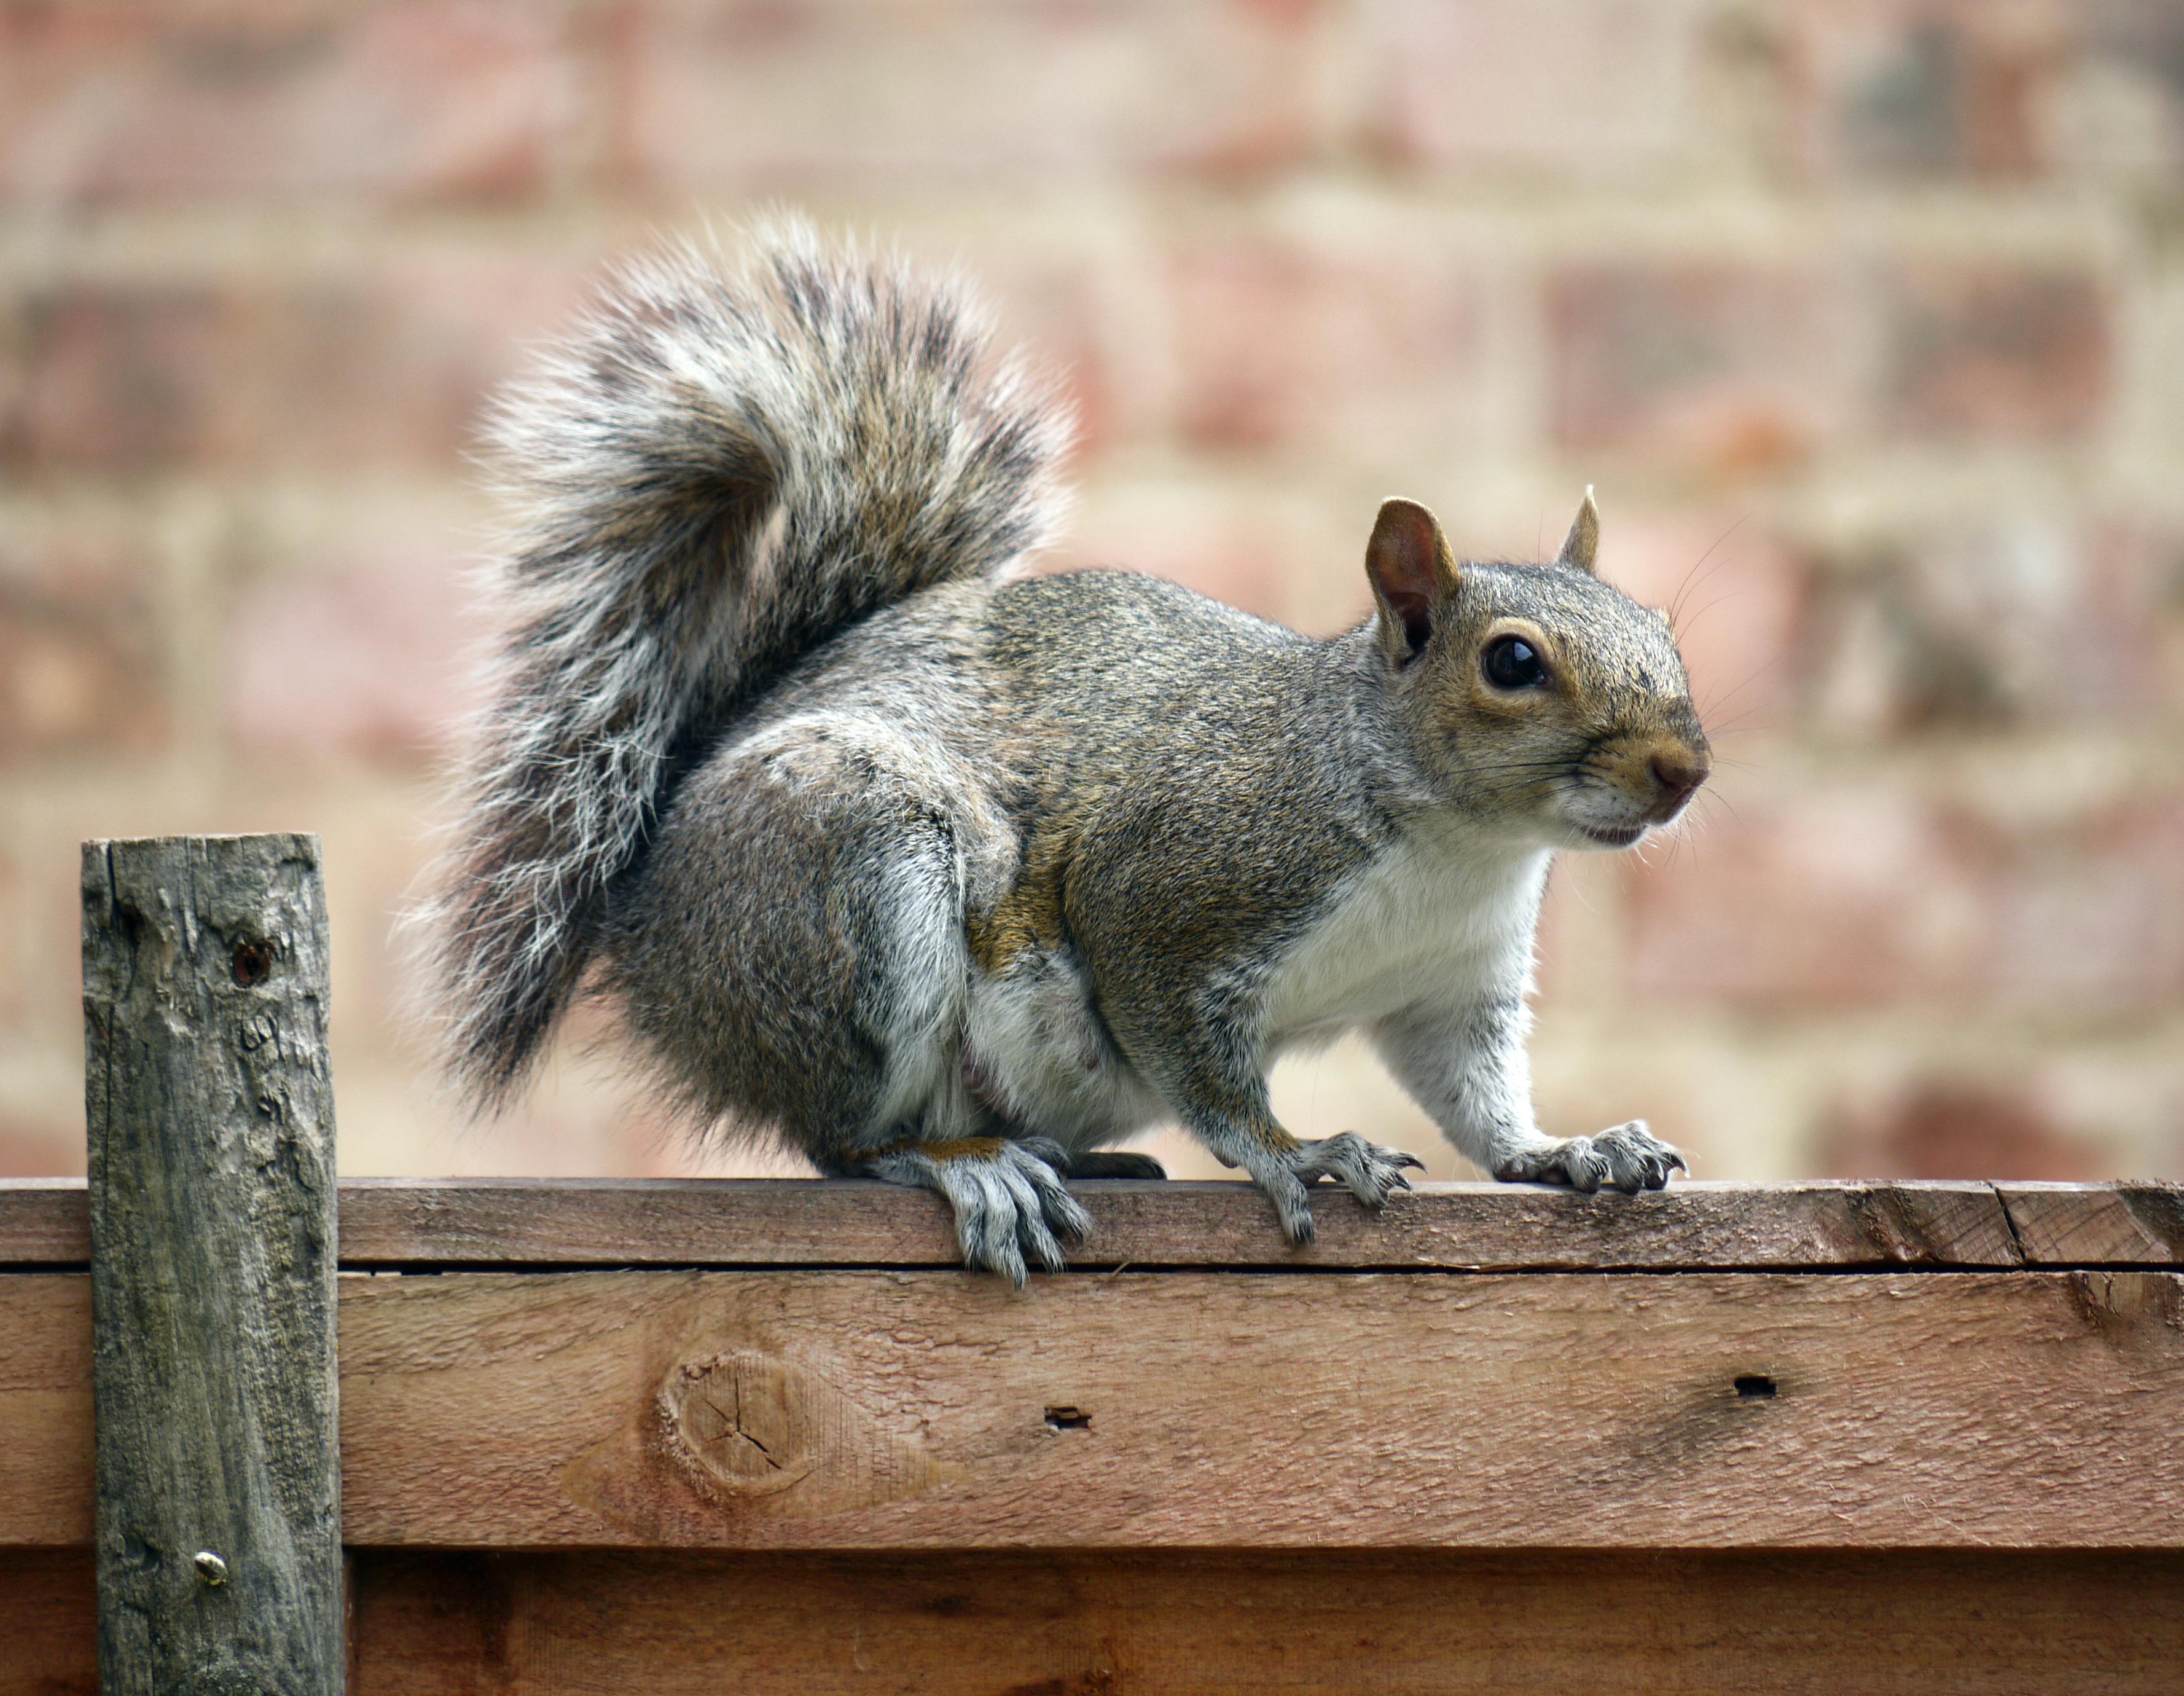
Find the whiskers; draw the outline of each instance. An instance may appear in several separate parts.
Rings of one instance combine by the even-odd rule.
[[[1749,719],[1776,705],[1779,698],[1774,693],[1763,692],[1760,697],[1747,704],[1735,717],[1724,723],[1714,723],[1714,716],[1729,705],[1753,683],[1777,668],[1777,661],[1769,659],[1751,672],[1743,680],[1724,694],[1711,699],[1697,710],[1709,737],[1730,734]]]
[[[1689,570],[1666,611],[1672,632],[1680,639],[1684,631],[1681,618],[1682,609],[1687,595],[1694,593],[1731,557],[1726,555],[1709,571],[1701,573],[1707,562],[1747,521],[1741,516],[1708,548]],[[1702,609],[1700,616],[1720,602],[1717,601]]]
[[[1502,800],[1531,789],[1543,794],[1552,794],[1560,787],[1580,783],[1585,763],[1591,756],[1591,750],[1579,754],[1534,760],[1500,762],[1467,768],[1467,778],[1475,783],[1491,797]]]
[[[1510,772],[1542,770],[1574,769],[1590,756],[1582,754],[1531,761],[1498,762],[1490,765],[1467,767],[1467,771],[1474,775],[1491,775]]]
[[[1652,830],[1635,851],[1639,860],[1651,869],[1664,869],[1675,864],[1679,856],[1689,849],[1696,857],[1699,822],[1696,815],[1699,803],[1705,798],[1703,791],[1672,821]],[[1657,850],[1660,856],[1658,861],[1652,856]]]

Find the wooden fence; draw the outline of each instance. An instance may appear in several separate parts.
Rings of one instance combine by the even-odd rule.
[[[1099,1232],[1067,1271],[1018,1292],[958,1270],[942,1204],[922,1191],[838,1182],[334,1183],[316,843],[298,836],[91,845],[85,863],[91,1181],[0,1185],[0,1696],[107,1691],[816,1693],[2184,1691],[2184,1191],[2157,1185],[1688,1185],[1635,1198],[1481,1185],[1429,1186],[1376,1219],[1326,1193],[1314,1249],[1282,1248],[1256,1194],[1234,1184],[1084,1184]]]

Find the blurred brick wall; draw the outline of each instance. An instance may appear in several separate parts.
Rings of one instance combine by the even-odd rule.
[[[1646,1113],[1711,1175],[2184,1174],[2184,5],[2146,0],[1858,0],[1780,6],[1725,0],[1120,0],[234,5],[0,4],[0,1172],[81,1168],[75,870],[86,835],[307,827],[326,835],[336,936],[336,1061],[349,1170],[630,1173],[679,1165],[612,1070],[569,1059],[510,1126],[458,1135],[402,1030],[388,919],[421,857],[435,736],[459,701],[469,623],[457,577],[491,532],[465,452],[483,394],[577,302],[603,258],[650,233],[783,198],[982,274],[1016,332],[1070,365],[1089,424],[1072,558],[1141,566],[1318,631],[1359,614],[1361,544],[1377,499],[1397,489],[1434,503],[1467,551],[1530,555],[1553,544],[1585,483],[1600,487],[1608,575],[1680,614],[1724,767],[1688,840],[1559,871],[1548,920],[1537,1072],[1550,1125],[1573,1131]],[[1293,1124],[1431,1138],[1356,1053],[1288,1063],[1279,1091]]]

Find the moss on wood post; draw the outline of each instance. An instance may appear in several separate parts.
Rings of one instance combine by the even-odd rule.
[[[317,839],[287,834],[88,842],[83,851],[83,951],[97,1420],[97,1530],[99,1657],[103,1692],[338,1696],[343,1668],[335,1332],[335,1128],[326,1045],[328,940]]]

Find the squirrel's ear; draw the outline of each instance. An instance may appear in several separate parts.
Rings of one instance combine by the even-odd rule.
[[[1596,558],[1599,537],[1599,517],[1591,485],[1588,485],[1581,505],[1559,554],[1557,563],[1574,566],[1589,574],[1596,574]]]
[[[1436,618],[1453,594],[1457,581],[1457,562],[1438,522],[1426,507],[1408,499],[1391,497],[1381,505],[1367,550],[1367,572],[1380,614],[1380,640],[1392,663],[1400,666],[1416,657],[1430,639]]]

